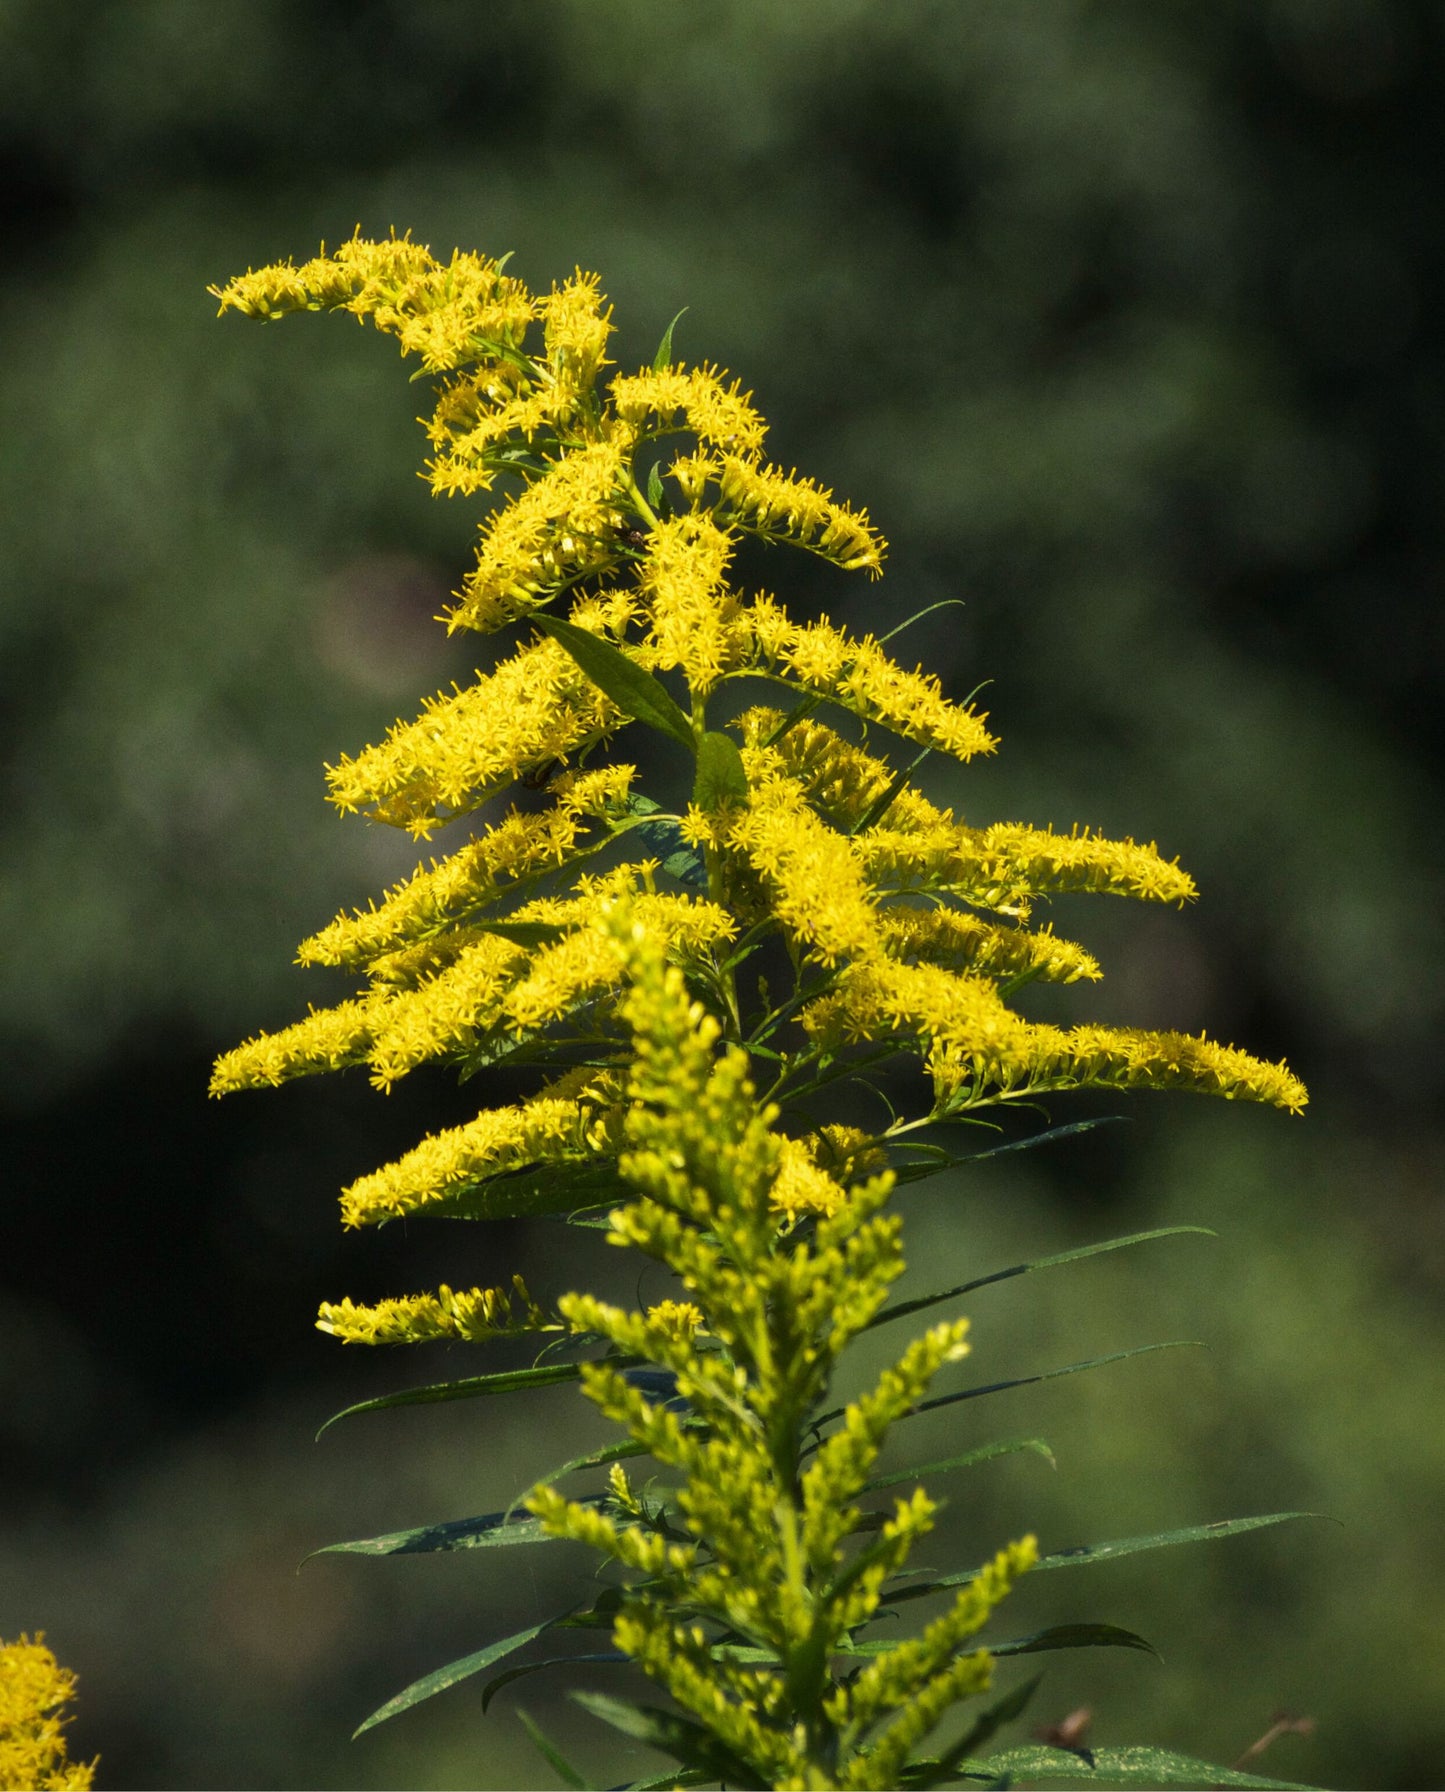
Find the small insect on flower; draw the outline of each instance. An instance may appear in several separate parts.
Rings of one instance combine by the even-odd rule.
[[[523,787],[532,791],[540,791],[545,789],[563,769],[563,762],[559,759],[554,758],[538,764],[521,773],[518,779]]]

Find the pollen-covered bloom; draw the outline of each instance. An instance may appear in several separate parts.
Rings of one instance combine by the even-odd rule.
[[[730,454],[722,454],[717,463],[720,513],[750,532],[771,540],[791,541],[841,565],[845,570],[863,570],[880,577],[886,544],[870,524],[867,514],[835,501],[830,493],[809,479]]]
[[[686,513],[661,523],[650,533],[638,579],[650,612],[654,664],[660,669],[681,668],[692,691],[705,696],[746,651],[746,633],[738,620],[739,601],[727,587],[726,576],[733,546],[729,535],[706,516]]]
[[[371,1305],[360,1305],[348,1299],[322,1303],[316,1326],[346,1344],[390,1345],[452,1340],[480,1343],[498,1336],[563,1329],[559,1322],[549,1322],[530,1295],[522,1276],[515,1275],[510,1292],[501,1288],[476,1288],[458,1293],[443,1283],[436,1293],[390,1298]]]
[[[523,1103],[485,1110],[464,1124],[428,1136],[395,1162],[357,1180],[345,1189],[341,1202],[343,1222],[348,1226],[379,1224],[410,1214],[466,1208],[477,1215],[486,1212],[486,1184],[521,1168],[538,1164],[575,1162],[615,1155],[621,1120],[620,1080],[615,1073],[584,1067],[566,1074]]]
[[[449,263],[441,263],[424,247],[401,236],[378,242],[363,240],[359,233],[328,257],[325,253],[299,267],[285,262],[233,279],[226,287],[211,289],[226,308],[263,321],[297,311],[345,309],[398,337],[403,352],[420,354],[428,372],[446,371],[489,354],[497,344],[518,347],[537,308],[521,282],[502,273],[498,263],[480,255],[455,251]]]
[[[76,1681],[74,1673],[61,1667],[40,1633],[33,1639],[23,1634],[13,1642],[0,1641],[0,1788],[21,1792],[59,1792],[92,1787],[97,1760],[85,1763],[68,1760],[64,1731],[69,1720],[60,1714],[74,1696]]]
[[[747,455],[760,451],[766,426],[736,380],[729,386],[720,370],[706,366],[688,368],[675,364],[664,369],[614,377],[610,386],[612,405],[618,415],[644,435],[669,432],[681,413],[685,428],[706,442]]]
[[[784,673],[806,691],[828,699],[917,743],[940,749],[962,760],[993,751],[997,744],[976,712],[946,700],[935,676],[902,668],[870,636],[858,641],[825,619],[815,624],[795,625],[773,600],[761,595],[746,611],[757,665]]]
[[[586,773],[561,774],[552,784],[553,806],[533,814],[512,810],[497,824],[444,860],[420,869],[389,892],[381,904],[340,917],[300,945],[298,963],[360,967],[409,943],[435,937],[551,871],[579,861],[597,848],[588,832],[588,823],[622,819],[636,768],[616,764]]]
[[[425,838],[446,820],[471,811],[525,773],[599,740],[622,720],[617,710],[555,640],[535,639],[470,687],[429,700],[417,721],[396,725],[382,742],[327,769],[331,800],[344,812],[362,811]]]
[[[729,843],[740,850],[771,890],[774,913],[788,934],[801,941],[826,965],[880,949],[875,908],[850,840],[834,831],[807,805],[793,782],[775,775],[752,784],[748,809],[731,824]]]
[[[483,528],[475,565],[448,616],[449,627],[494,631],[573,584],[606,571],[621,559],[625,521],[621,507],[621,488],[633,443],[625,431],[560,453],[515,499],[492,515]],[[440,492],[468,489],[465,471],[454,471],[452,462],[436,462],[432,470],[433,487]]]

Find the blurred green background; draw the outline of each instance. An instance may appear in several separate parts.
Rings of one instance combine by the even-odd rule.
[[[1101,1618],[1145,1631],[1167,1659],[1054,1657],[1030,1722],[1091,1705],[1098,1742],[1147,1740],[1230,1761],[1283,1709],[1317,1720],[1262,1765],[1322,1785],[1430,1787],[1445,1769],[1440,1022],[1442,322],[1441,7],[1404,0],[808,0],[492,0],[6,0],[0,7],[0,516],[4,1249],[0,1256],[0,1636],[40,1627],[82,1680],[73,1744],[112,1786],[546,1786],[506,1694],[484,1719],[473,1683],[351,1744],[353,1725],[407,1680],[586,1594],[586,1563],[566,1551],[296,1565],[322,1542],[492,1509],[599,1431],[578,1397],[364,1417],[310,1445],[324,1416],[374,1391],[469,1371],[475,1356],[344,1354],[311,1328],[317,1301],[529,1273],[542,1291],[626,1265],[561,1257],[555,1230],[445,1228],[340,1236],[336,1188],[465,1109],[443,1079],[414,1078],[387,1101],[350,1078],[207,1104],[211,1054],[338,991],[289,963],[297,939],[411,867],[408,843],[328,810],[319,770],[476,661],[430,621],[467,562],[476,514],[426,496],[414,391],[389,344],[332,320],[217,322],[206,284],[363,229],[504,252],[532,286],[595,267],[618,308],[621,364],[644,361],[680,306],[679,351],[738,371],[773,422],[772,451],[868,507],[893,544],[881,587],[781,554],[766,570],[800,608],[875,629],[950,596],[907,640],[960,697],[985,677],[1002,755],[932,786],[974,821],[1088,822],[1180,853],[1204,892],[1186,914],[1060,903],[1057,925],[1102,953],[1109,979],[1069,1012],[1209,1032],[1292,1062],[1314,1094],[1306,1120],[1172,1097],[1127,1103],[1129,1121],[907,1196],[915,1258],[955,1279],[1122,1231],[1187,1220],[1217,1229],[979,1294],[970,1373],[986,1381],[1170,1336],[1208,1343],[957,1409],[928,1444],[1042,1433],[1060,1465],[1012,1457],[955,1484],[939,1561],[968,1560],[1030,1526],[1046,1547],[1286,1507],[1337,1519],[1024,1585],[1019,1620]],[[539,1678],[519,1698],[604,1776],[647,1766]],[[1056,1122],[1120,1106],[1056,1103]]]

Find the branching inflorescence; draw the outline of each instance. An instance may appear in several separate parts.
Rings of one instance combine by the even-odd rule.
[[[631,1312],[577,1292],[544,1310],[523,1285],[324,1305],[320,1326],[347,1343],[551,1335],[536,1370],[471,1379],[473,1392],[572,1378],[627,1438],[588,1463],[611,1470],[604,1491],[572,1500],[545,1482],[513,1513],[467,1522],[478,1543],[529,1534],[583,1540],[615,1564],[618,1587],[556,1628],[599,1627],[676,1702],[668,1711],[592,1697],[598,1714],[678,1758],[683,1784],[871,1787],[988,1781],[1010,1764],[974,1758],[1019,1698],[988,1709],[940,1756],[919,1749],[954,1704],[988,1689],[995,1653],[973,1639],[1038,1551],[1028,1536],[975,1570],[929,1582],[906,1566],[936,1507],[920,1484],[887,1509],[867,1504],[883,1439],[968,1347],[962,1318],[926,1330],[851,1404],[826,1410],[836,1365],[850,1341],[882,1320],[903,1260],[894,1186],[955,1161],[936,1141],[989,1107],[1076,1088],[1188,1089],[1301,1110],[1307,1095],[1290,1071],[1199,1036],[1030,1020],[1014,1001],[1025,984],[1097,979],[1097,962],[1034,917],[1056,892],[1100,892],[1175,904],[1194,896],[1191,878],[1152,846],[1011,824],[967,826],[908,781],[929,750],[963,761],[995,750],[984,716],[947,698],[936,678],[827,620],[801,624],[733,571],[742,538],[789,544],[876,578],[885,546],[866,515],[764,458],[765,425],[749,396],[717,369],[674,360],[670,329],[651,369],[607,376],[610,316],[594,276],[580,272],[540,297],[486,257],[355,238],[330,256],[246,274],[217,291],[223,307],[262,320],[301,310],[345,310],[395,336],[438,382],[427,476],[441,495],[509,494],[484,517],[475,563],[446,617],[449,628],[517,634],[495,667],[328,771],[333,803],[425,838],[522,783],[536,792],[365,909],[340,916],[301,946],[299,961],[358,973],[361,993],[221,1057],[215,1094],[355,1064],[383,1090],[421,1064],[537,1066],[536,1093],[433,1136],[343,1193],[348,1226],[411,1215],[546,1216],[592,1224],[671,1271],[675,1296]],[[636,724],[671,738],[692,799],[664,809],[616,753]],[[825,1091],[892,1079],[873,1127],[822,1118]],[[947,1599],[918,1635],[884,1644],[866,1634],[880,1614],[923,1593]],[[638,1487],[621,1464],[643,1455],[661,1469]],[[537,1634],[527,1631],[476,1658],[483,1667]],[[435,1689],[424,1680],[382,1711],[387,1716]],[[906,746],[902,771],[879,745],[880,731]]]

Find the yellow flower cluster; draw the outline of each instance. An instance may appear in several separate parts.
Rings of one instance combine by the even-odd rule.
[[[365,973],[361,993],[223,1055],[214,1072],[215,1093],[361,1064],[383,1090],[424,1062],[449,1061],[467,1076],[498,1060],[576,1067],[531,1097],[439,1133],[344,1191],[347,1225],[382,1223],[401,1214],[527,1212],[549,1175],[605,1178],[620,1153],[627,1104],[620,1081],[639,998],[623,991],[638,950],[661,950],[716,1035],[726,1029],[733,1094],[747,1072],[742,1040],[780,1061],[779,1088],[849,1048],[890,1042],[917,1055],[933,1079],[936,1115],[1069,1086],[1187,1088],[1302,1107],[1305,1091],[1288,1070],[1204,1039],[1110,1028],[1037,1026],[1005,1000],[1020,983],[1093,981],[1101,971],[1089,952],[1030,922],[1034,903],[1064,891],[1097,891],[1168,903],[1189,900],[1194,883],[1152,845],[1013,824],[970,827],[812,712],[823,702],[961,762],[996,748],[983,716],[948,699],[933,675],[898,664],[874,635],[792,621],[774,599],[734,583],[738,537],[796,544],[849,569],[878,573],[886,546],[866,516],[807,478],[762,461],[766,426],[747,393],[717,367],[676,363],[603,378],[613,321],[596,277],[580,270],[539,297],[486,257],[458,253],[444,263],[405,237],[369,243],[358,236],[332,254],[247,274],[218,292],[223,306],[257,318],[336,308],[372,322],[441,379],[427,428],[437,494],[488,493],[505,476],[512,492],[481,519],[476,558],[446,621],[491,632],[566,603],[571,624],[597,637],[601,685],[553,634],[524,637],[470,684],[432,697],[417,718],[327,769],[332,802],[425,838],[521,782],[541,790],[362,910],[340,915],[301,945],[298,960]],[[887,1164],[878,1137],[828,1126],[801,1138],[760,1132],[727,1173],[748,1182],[767,1233],[839,1223]],[[641,715],[698,744],[730,727],[742,757],[717,749],[681,823],[634,793],[635,768],[606,762],[612,737]],[[492,1322],[467,1296],[438,1294],[372,1309],[328,1308],[350,1337]],[[708,1083],[691,1169],[652,1161],[637,1129],[620,1167],[705,1203],[724,1167],[704,1161],[727,1104]],[[749,1014],[741,967],[770,933],[787,941],[793,988]],[[708,720],[708,706],[739,678],[785,686],[797,705]],[[639,449],[682,436],[671,465],[645,480]],[[672,871],[708,896],[658,885]],[[654,857],[626,859],[634,830]],[[686,686],[681,707],[657,677]]]
[[[1026,1021],[1005,1005],[992,982],[934,965],[879,961],[850,967],[833,988],[803,1009],[803,1025],[818,1042],[832,1049],[895,1034],[928,1042],[928,1064],[940,1105],[949,1111],[1063,1088],[1096,1086],[1186,1090],[1264,1102],[1300,1112],[1308,1099],[1304,1087],[1285,1066],[1264,1062],[1242,1051],[1189,1035],[1097,1026],[1062,1028]]]
[[[565,899],[539,899],[518,909],[506,925],[556,928],[560,937],[531,948],[504,934],[477,927],[453,931],[371,961],[372,988],[365,994],[271,1034],[261,1034],[221,1056],[214,1068],[210,1091],[218,1096],[245,1087],[272,1086],[299,1076],[368,1062],[376,1085],[385,1088],[429,1058],[469,1055],[490,1037],[501,1041],[534,1031],[620,984],[624,959],[602,923],[614,897],[632,891],[638,924],[653,931],[681,961],[691,962],[731,937],[737,929],[728,911],[705,899],[648,890],[652,866],[627,863],[597,879],[580,878],[576,894]]]
[[[870,636],[857,640],[825,619],[811,625],[795,625],[773,599],[761,595],[745,612],[751,632],[754,665],[785,674],[806,692],[828,699],[919,744],[939,749],[962,760],[994,751],[997,744],[976,712],[945,699],[936,676],[900,668]]]
[[[393,1298],[365,1307],[349,1300],[321,1303],[316,1327],[345,1343],[392,1345],[445,1340],[483,1342],[498,1336],[563,1329],[559,1323],[550,1322],[529,1294],[522,1276],[515,1275],[510,1293],[502,1288],[477,1288],[457,1293],[443,1283],[436,1293]]]
[[[63,1731],[69,1720],[60,1713],[75,1695],[75,1674],[61,1667],[40,1633],[34,1639],[22,1634],[15,1642],[0,1641],[0,1788],[5,1792],[61,1792],[92,1787],[98,1759],[85,1764],[68,1760]]]
[[[339,917],[298,948],[298,964],[361,967],[385,953],[442,933],[548,872],[577,862],[595,849],[587,834],[588,822],[624,821],[627,800],[636,772],[631,765],[612,765],[592,772],[560,775],[550,787],[553,806],[527,815],[512,809],[502,821],[446,859],[421,869],[388,893],[380,905]]]
[[[869,955],[877,949],[879,937],[874,904],[851,840],[833,830],[808,806],[795,782],[782,776],[768,776],[767,754],[754,748],[744,756],[750,772],[750,805],[724,833],[729,846],[742,852],[770,889],[772,910],[785,931],[829,967],[851,957]]]
[[[647,1324],[665,1331],[684,1341],[692,1339],[704,1322],[704,1316],[693,1303],[665,1300],[648,1308],[646,1314]]]
[[[611,701],[585,678],[570,655],[554,639],[541,638],[524,647],[472,686],[428,701],[417,721],[395,726],[382,743],[327,769],[332,801],[344,812],[368,811],[375,817],[425,838],[441,823],[473,810],[521,776],[600,740],[623,720]]]
[[[622,559],[626,521],[621,507],[633,441],[620,431],[608,438],[576,447],[548,463],[548,469],[483,527],[476,563],[447,618],[450,629],[466,627],[490,633],[556,595],[559,590],[610,570]],[[432,464],[434,488],[443,494],[468,492],[476,487],[467,462],[457,459]]]
[[[794,472],[783,474],[778,468],[758,465],[729,453],[718,457],[719,512],[765,539],[791,542],[810,549],[848,570],[864,570],[874,577],[880,576],[886,544],[874,531],[866,513],[834,501],[830,492]]]
[[[730,536],[706,515],[690,513],[660,522],[650,534],[638,581],[649,602],[651,623],[649,662],[659,669],[681,668],[692,691],[704,698],[741,659],[746,649],[746,632],[739,624],[739,602],[725,582],[733,545]]]
[[[449,264],[438,263],[426,248],[394,234],[385,242],[364,241],[359,232],[330,257],[324,253],[298,267],[288,261],[240,276],[223,288],[210,288],[225,309],[265,321],[298,311],[345,310],[398,337],[402,352],[419,354],[428,372],[444,372],[502,349],[518,349],[538,307],[521,282],[502,273],[500,264],[483,256],[455,251]]]
[[[516,1105],[482,1111],[473,1121],[426,1137],[399,1160],[355,1181],[344,1190],[341,1203],[343,1223],[350,1227],[385,1223],[401,1216],[452,1207],[493,1179],[527,1166],[614,1155],[621,1118],[618,1076],[584,1066],[549,1085],[542,1093]]]
[[[615,413],[634,429],[649,436],[670,432],[680,414],[687,429],[703,441],[751,455],[760,451],[767,426],[736,381],[729,387],[720,369],[704,366],[688,369],[677,363],[664,369],[614,377],[609,387]]]
[[[778,1171],[769,1196],[773,1207],[790,1221],[795,1221],[805,1214],[828,1216],[836,1213],[847,1199],[846,1189],[819,1165],[807,1141],[785,1138],[780,1141]]]

